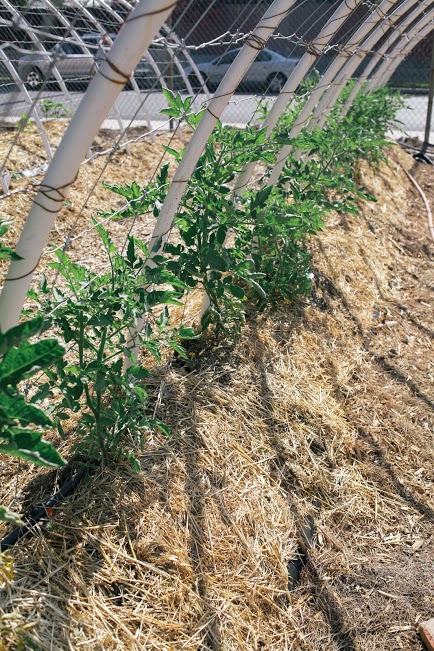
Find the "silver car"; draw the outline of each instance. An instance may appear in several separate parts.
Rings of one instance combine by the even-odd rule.
[[[49,49],[46,44],[47,52],[33,51],[26,54],[18,59],[17,69],[20,76],[30,89],[37,90],[43,82],[54,79],[53,68],[55,64],[64,81],[73,80],[78,84],[86,83],[95,75],[97,68],[103,59],[116,35],[110,34],[104,36],[98,33],[86,33],[81,36],[84,46],[75,42],[59,42]],[[137,66],[134,75],[140,87],[151,87],[157,83],[157,75],[147,58],[143,57]],[[161,48],[151,47],[149,49],[160,72],[163,76],[168,66],[168,53]],[[131,88],[129,83],[126,88]]]
[[[95,73],[96,69],[95,61],[103,37],[98,34],[86,34],[82,37],[85,47],[72,41],[59,42],[49,49],[47,44],[47,53],[38,51],[29,53],[19,58],[17,65],[19,75],[29,88],[37,90],[43,82],[53,78],[53,70],[54,64],[64,80],[75,80],[79,83],[87,82]]]
[[[279,93],[298,62],[298,58],[287,58],[269,49],[262,49],[241,82],[243,86],[249,86],[257,90],[264,89],[273,94]],[[196,64],[210,91],[216,89],[241,49],[236,49],[216,58],[209,62]],[[201,84],[191,67],[187,67],[186,72],[194,89],[200,89]]]

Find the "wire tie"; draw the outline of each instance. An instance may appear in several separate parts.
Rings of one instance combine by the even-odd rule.
[[[23,275],[15,278],[6,278],[5,277],[4,282],[11,282],[20,280],[25,278],[32,274],[36,269],[39,263],[39,258],[36,264],[30,271]]]
[[[317,57],[321,56],[322,52],[318,49],[313,41],[307,41],[305,45],[305,49],[306,53],[310,54],[316,57]]]
[[[245,42],[246,45],[248,45],[254,49],[258,51],[260,51],[264,49],[266,45],[266,41],[261,37],[254,33],[250,33],[247,38]]]
[[[209,108],[207,105],[206,109],[214,118],[214,119],[218,121],[219,119],[219,117],[214,114]]]
[[[127,83],[131,76],[126,74],[115,64],[106,56],[105,60],[113,71],[122,77],[123,79],[119,80],[115,79],[112,79],[107,75],[99,68],[98,72],[105,78],[110,81],[114,83],[119,85],[123,85]]]

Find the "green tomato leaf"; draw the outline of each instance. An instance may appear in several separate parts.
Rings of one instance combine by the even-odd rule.
[[[187,360],[188,358],[187,354],[185,350],[178,342],[172,340],[168,342],[171,348],[179,354],[182,358]]]
[[[13,348],[6,353],[0,363],[0,386],[15,385],[22,380],[32,375],[39,369],[49,365],[64,354],[64,348],[60,345],[56,339],[46,339],[31,345],[28,341],[23,342],[19,348]]]
[[[0,443],[0,452],[5,453],[41,466],[50,467],[61,467],[65,465],[64,461],[55,449],[51,444],[41,439],[41,434],[27,429],[15,428],[11,428],[8,432],[0,434],[0,438],[4,439],[7,434],[7,442]]]
[[[181,325],[177,334],[180,339],[189,339],[198,338],[200,335],[200,333],[197,333],[194,328],[190,327],[186,327]]]
[[[150,374],[149,370],[143,367],[139,366],[133,366],[128,369],[128,374],[134,377],[139,380],[147,378]]]
[[[214,270],[221,271],[226,271],[227,267],[227,264],[223,257],[214,250],[211,250],[205,255],[203,260],[207,267]]]
[[[27,403],[23,395],[19,394],[11,396],[5,392],[0,392],[0,405],[1,415],[5,416],[13,425],[13,421],[17,421],[23,426],[34,424],[43,427],[48,427],[53,425],[52,420],[39,408],[29,403]]]
[[[150,425],[157,428],[167,436],[171,436],[171,431],[168,425],[156,419],[152,419],[150,422]]]
[[[230,293],[235,297],[239,299],[243,299],[245,297],[245,293],[243,289],[240,286],[236,285],[226,285],[225,287],[229,293]]]
[[[2,355],[12,348],[17,346],[24,341],[37,334],[41,329],[44,322],[44,317],[40,316],[20,324],[10,329],[4,334],[0,333],[0,355]]]

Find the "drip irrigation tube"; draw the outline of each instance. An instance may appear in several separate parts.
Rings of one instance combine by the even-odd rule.
[[[416,189],[419,193],[424,203],[427,213],[429,229],[431,237],[434,243],[434,228],[433,217],[431,209],[428,201],[426,196],[424,192],[420,186],[410,173],[401,165],[400,166],[403,170]]]
[[[15,545],[19,540],[25,536],[35,534],[38,529],[38,525],[42,520],[49,519],[52,515],[51,509],[64,501],[66,497],[70,495],[85,478],[95,472],[98,462],[94,461],[88,463],[81,468],[68,480],[63,485],[60,490],[49,499],[45,503],[42,507],[34,508],[23,518],[25,524],[12,530],[9,534],[0,541],[0,553],[9,549]]]
[[[312,545],[313,536],[315,531],[314,516],[310,513],[306,518],[298,533],[298,538],[299,538],[297,551],[295,557],[287,564],[288,578],[288,590],[290,591],[295,589],[299,581],[301,572],[309,559],[308,552]]]

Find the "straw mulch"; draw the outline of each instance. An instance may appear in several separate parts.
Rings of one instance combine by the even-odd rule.
[[[333,216],[326,231],[313,243],[315,276],[313,296],[249,320],[237,345],[193,347],[187,364],[175,359],[156,371],[148,388],[157,405],[156,414],[171,426],[172,438],[151,435],[140,457],[141,473],[136,475],[126,463],[105,467],[63,504],[42,535],[21,542],[9,555],[13,560],[14,578],[5,581],[0,603],[2,649],[220,651],[420,650],[417,623],[434,615],[434,426],[432,295],[434,280],[434,244],[429,238],[424,207],[399,165],[412,169],[428,192],[434,207],[434,177],[431,168],[415,165],[412,158],[395,147],[388,150],[389,162],[375,172],[361,164],[359,178],[378,199],[377,204],[361,203],[359,216]],[[15,495],[22,506],[29,506],[55,489],[56,477],[51,473],[12,467],[3,471],[9,482],[0,498]],[[288,564],[298,556],[308,516],[314,518],[314,534],[307,562],[294,589],[288,591]]]

